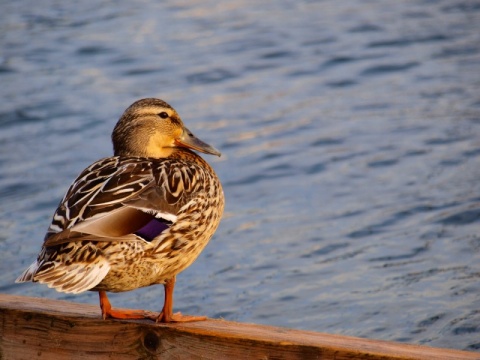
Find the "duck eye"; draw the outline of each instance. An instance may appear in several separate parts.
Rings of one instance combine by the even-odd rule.
[[[162,112],[157,115],[159,116],[163,119],[165,119],[169,117],[168,113],[166,112]]]

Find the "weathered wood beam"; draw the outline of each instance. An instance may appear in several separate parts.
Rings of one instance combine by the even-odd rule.
[[[0,360],[35,359],[220,359],[395,359],[480,359],[480,353],[444,349],[312,332],[210,319],[206,321],[180,324],[157,324],[147,321],[138,321],[102,320],[97,306],[61,301],[0,294]]]

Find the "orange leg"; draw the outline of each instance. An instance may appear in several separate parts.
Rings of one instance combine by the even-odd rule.
[[[111,318],[118,319],[147,319],[156,320],[158,317],[158,313],[140,310],[116,310],[112,308],[105,291],[99,291],[100,305],[103,319]]]
[[[164,285],[165,293],[165,297],[164,306],[160,314],[156,320],[158,322],[162,322],[166,323],[173,322],[183,322],[198,321],[202,321],[208,319],[204,316],[196,316],[182,315],[180,312],[173,314],[173,295],[176,278],[174,277],[165,281]]]

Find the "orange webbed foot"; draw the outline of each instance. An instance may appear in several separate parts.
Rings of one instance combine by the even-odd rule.
[[[179,312],[173,314],[167,315],[162,311],[156,320],[156,322],[167,323],[174,322],[172,323],[182,322],[186,322],[203,321],[207,320],[207,316],[201,316],[183,315]]]
[[[199,316],[183,315],[179,312],[173,314],[173,295],[175,283],[175,276],[173,278],[166,280],[164,285],[165,291],[165,297],[164,306],[161,312],[156,321],[159,323],[181,322],[185,322],[202,321],[207,320],[207,317],[203,316]]]
[[[158,318],[158,313],[148,311],[140,310],[121,310],[111,309],[107,312],[102,312],[103,319],[111,318],[116,319],[146,319],[156,321]]]
[[[160,315],[157,313],[148,311],[140,310],[126,310],[128,309],[120,310],[114,309],[112,308],[105,291],[99,291],[100,303],[102,314],[104,320],[108,318],[119,319],[147,319],[151,320],[156,321]]]

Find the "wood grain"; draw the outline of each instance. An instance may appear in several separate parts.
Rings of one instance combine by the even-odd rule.
[[[210,319],[206,321],[181,324],[157,324],[147,321],[102,320],[97,306],[61,301],[0,294],[0,360],[35,359],[220,359],[427,359],[480,359],[480,353],[444,349],[312,332]]]

